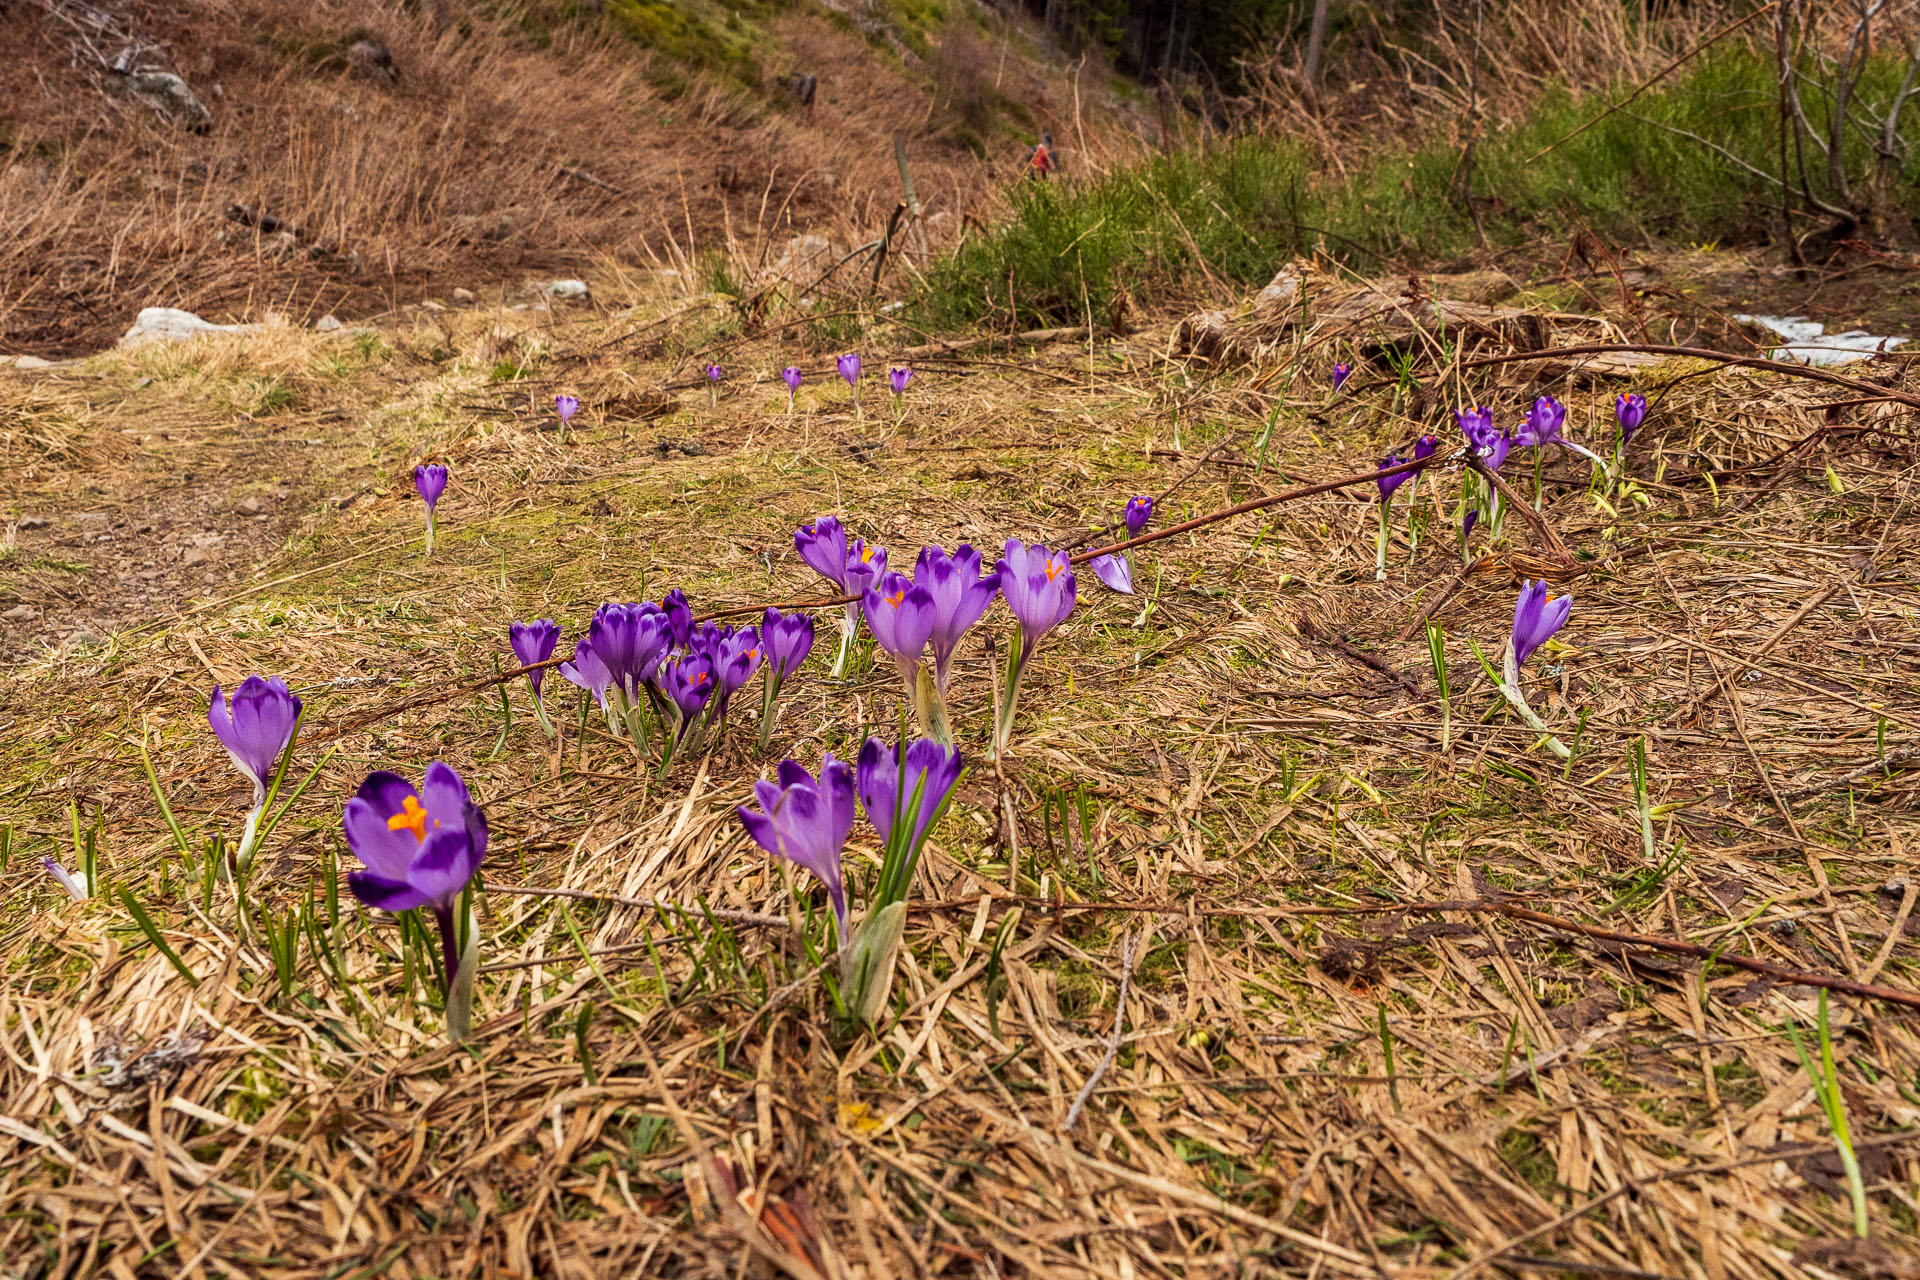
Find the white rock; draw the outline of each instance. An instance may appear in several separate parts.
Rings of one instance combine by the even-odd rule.
[[[13,358],[12,364],[15,368],[25,370],[49,368],[54,366],[54,361],[32,355],[21,355]]]
[[[329,314],[323,316],[316,320],[313,327],[316,332],[334,332],[340,330],[343,326],[341,321],[335,315]]]
[[[472,291],[462,287],[456,287],[452,292],[452,296],[456,301],[463,302],[471,302],[475,300],[476,296]]]
[[[121,339],[121,345],[132,345],[152,339],[180,341],[210,334],[248,332],[257,326],[249,325],[219,325],[208,322],[190,312],[172,308],[144,308],[139,312],[133,325]]]
[[[548,282],[539,289],[548,299],[563,300],[583,298],[589,294],[588,286],[582,281],[575,279],[565,279]]]

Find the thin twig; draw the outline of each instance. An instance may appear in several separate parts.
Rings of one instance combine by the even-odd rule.
[[[1113,1028],[1103,1057],[1077,1094],[1061,1127],[1062,1135],[1070,1134],[1076,1125],[1084,1107],[1102,1078],[1116,1060],[1122,1042],[1125,1025],[1127,1000],[1141,935],[1129,935],[1123,942],[1121,954],[1121,980]]]

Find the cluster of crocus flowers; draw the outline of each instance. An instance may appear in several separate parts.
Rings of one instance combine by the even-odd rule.
[[[1515,442],[1512,434],[1495,427],[1492,410],[1484,405],[1455,413],[1457,424],[1475,458],[1490,472],[1499,472]],[[1476,522],[1484,520],[1489,537],[1497,536],[1502,516],[1499,493],[1491,484],[1470,471],[1463,476],[1461,508],[1461,549],[1464,558],[1469,535]]]
[[[854,766],[825,754],[817,778],[796,760],[782,761],[775,782],[761,781],[754,788],[754,805],[742,805],[735,811],[750,837],[766,852],[811,872],[826,888],[833,919],[834,944],[840,960],[838,997],[845,1013],[862,1023],[873,1024],[886,1008],[905,924],[906,902],[924,844],[948,804],[964,769],[958,750],[922,737],[900,752],[876,738],[867,739]],[[854,821],[856,796],[883,847],[881,867],[858,927],[851,925],[842,854]]]
[[[558,442],[564,445],[569,424],[579,410],[580,402],[576,396],[569,394],[562,394],[555,397],[555,410],[559,425],[558,430]]]
[[[437,503],[444,492],[448,482],[448,468],[441,464],[422,463],[416,466],[414,474],[416,489],[425,504],[426,516],[425,554],[431,557],[434,541]]]
[[[676,587],[659,602],[607,603],[597,607],[586,636],[576,641],[572,658],[559,664],[561,676],[591,694],[606,715],[609,731],[630,741],[638,750],[656,741],[662,777],[676,755],[698,748],[707,734],[722,727],[733,696],[765,665],[770,686],[762,706],[761,745],[770,733],[779,684],[791,676],[813,647],[812,620],[766,612],[767,630],[710,623],[696,627],[686,597]]]
[[[794,544],[803,561],[839,590],[842,596],[850,597],[843,616],[841,639],[830,673],[833,678],[845,678],[850,670],[865,591],[885,575],[887,564],[886,549],[850,538],[839,519],[829,516],[797,529]]]
[[[260,824],[269,803],[271,787],[283,758],[290,752],[301,720],[303,704],[280,677],[266,678],[250,675],[229,697],[216,685],[211,698],[208,713],[209,725],[239,771],[254,785],[253,801],[233,861],[234,869],[242,875],[250,868],[260,835]]]
[[[1090,561],[1090,566],[1100,581],[1114,591],[1124,594],[1134,594],[1130,554],[1124,551],[1099,556]],[[1136,496],[1129,499],[1122,512],[1122,522],[1129,541],[1139,537],[1151,518],[1154,507],[1154,499],[1147,496]]]
[[[1003,755],[1011,738],[1022,674],[1041,638],[1064,621],[1073,611],[1077,597],[1077,583],[1066,554],[1010,538],[996,570],[1002,593],[1019,626],[1017,644],[1010,646],[1008,666],[998,705],[992,748],[995,759]]]
[[[951,556],[938,546],[923,547],[916,561],[913,578],[890,572],[863,593],[862,607],[877,646],[894,657],[922,733],[938,743],[951,744],[952,732],[946,706],[951,661],[964,635],[979,620],[999,592],[999,574],[981,575],[982,555],[970,546],[962,543]],[[930,646],[934,662],[930,671],[920,660]]]
[[[1568,619],[1573,602],[1570,594],[1549,600],[1546,581],[1524,582],[1517,601],[1498,690],[1516,712],[1562,760],[1570,758],[1572,752],[1554,736],[1528,704],[1520,684],[1520,671],[1531,655],[1562,627]]]
[[[370,774],[344,808],[343,823],[346,841],[364,869],[348,873],[348,888],[364,906],[396,913],[420,910],[432,915],[440,932],[446,986],[445,1014],[450,1038],[461,1041],[469,1030],[472,993],[478,966],[478,931],[468,891],[485,856],[488,837],[487,819],[454,769],[437,760],[430,764],[418,789],[396,773],[381,771]]]

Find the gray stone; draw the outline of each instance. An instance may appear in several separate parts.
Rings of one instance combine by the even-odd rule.
[[[588,286],[582,281],[575,279],[564,279],[548,282],[540,287],[540,292],[550,300],[570,300],[586,298],[589,294]]]
[[[172,73],[153,71],[132,71],[126,75],[127,90],[131,95],[152,107],[167,120],[182,127],[195,130],[203,128],[211,122],[211,113],[184,80]]]
[[[190,312],[173,308],[151,307],[139,311],[133,325],[120,340],[123,347],[151,340],[181,341],[212,334],[250,332],[256,325],[219,325],[208,322]]]

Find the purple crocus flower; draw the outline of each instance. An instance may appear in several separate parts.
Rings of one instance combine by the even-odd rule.
[[[1541,446],[1557,438],[1566,418],[1566,406],[1551,395],[1537,398],[1525,421],[1514,436],[1514,443],[1521,447]]]
[[[1617,396],[1615,411],[1617,420],[1621,429],[1623,441],[1628,440],[1641,424],[1647,412],[1647,402],[1642,394],[1636,392]]]
[[[826,886],[834,914],[837,939],[843,946],[848,939],[847,904],[840,856],[854,818],[855,776],[849,764],[824,754],[818,781],[796,760],[784,760],[778,768],[778,784],[762,780],[753,786],[758,809],[742,804],[735,811],[753,841],[773,856],[783,857],[812,873]]]
[[[1484,405],[1473,409],[1456,412],[1456,421],[1464,437],[1477,451],[1488,446],[1499,433],[1494,424],[1492,411]]]
[[[1351,375],[1352,370],[1350,365],[1345,363],[1338,363],[1333,367],[1332,380],[1333,390],[1338,391]]]
[[[782,370],[781,376],[791,395],[797,392],[802,383],[803,377],[802,372],[797,366],[789,366]]]
[[[838,357],[836,363],[839,374],[850,386],[857,389],[862,364],[861,357],[855,353],[847,353]]]
[[[248,677],[228,700],[217,685],[211,698],[208,715],[209,724],[237,767],[254,785],[254,810],[265,804],[267,788],[279,759],[293,736],[303,705],[280,677],[264,678],[256,675]]]
[[[1122,555],[1110,553],[1093,558],[1089,565],[1101,582],[1116,592],[1130,595],[1135,594],[1131,580],[1130,562]]]
[[[613,673],[595,651],[587,638],[581,638],[576,643],[575,656],[571,662],[563,662],[558,669],[561,675],[570,682],[592,694],[604,712],[607,708],[606,694],[613,681]]]
[[[570,422],[577,412],[580,406],[580,401],[576,396],[568,394],[557,395],[555,405],[557,416],[563,425]]]
[[[931,599],[933,615],[930,637],[935,667],[935,685],[942,698],[946,695],[950,662],[965,633],[979,620],[999,592],[1000,580],[997,573],[981,576],[982,556],[968,544],[961,544],[950,558],[941,547],[931,546],[922,549],[915,566],[914,585],[925,589]]]
[[[1461,540],[1464,547],[1477,520],[1479,514],[1477,509],[1469,508],[1461,519]]]
[[[716,686],[710,659],[697,655],[690,655],[672,661],[664,667],[663,683],[665,691],[682,716],[681,737],[713,695]]]
[[[861,804],[884,844],[892,846],[897,827],[911,857],[925,839],[943,809],[961,773],[962,762],[959,750],[922,737],[906,747],[904,765],[894,749],[878,739],[868,737],[857,759],[856,784]],[[917,809],[912,808],[916,792],[920,795]]]
[[[42,868],[58,882],[61,886],[73,899],[83,901],[89,896],[88,890],[81,877],[69,872],[53,857],[47,856],[41,859]]]
[[[586,638],[594,655],[609,673],[609,685],[619,694],[622,714],[639,704],[642,688],[653,678],[672,644],[667,616],[655,605],[608,603],[597,608]]]
[[[448,469],[445,465],[424,463],[416,466],[414,475],[417,491],[425,503],[431,520],[437,504],[447,485],[448,479]]]
[[[758,630],[750,626],[728,630],[725,635],[716,637],[713,646],[703,651],[711,665],[716,691],[711,710],[712,718],[716,721],[723,719],[732,695],[747,683],[762,664],[765,657]]]
[[[430,909],[440,925],[449,987],[461,963],[453,916],[459,896],[477,872],[487,851],[488,827],[484,813],[473,802],[466,784],[452,768],[436,759],[428,767],[419,791],[396,773],[381,771],[370,774],[345,806],[343,826],[349,847],[366,869],[348,873],[349,890],[368,907],[397,912],[418,908]]]
[[[659,607],[665,617],[672,644],[677,647],[684,647],[689,644],[693,629],[693,617],[690,605],[682,590],[676,587],[668,591],[663,598]]]
[[[903,394],[912,376],[912,369],[904,367],[892,367],[889,371],[889,382],[893,394],[897,397]]]
[[[550,620],[541,619],[530,623],[514,622],[510,625],[510,643],[516,657],[522,667],[537,667],[551,658],[559,636],[559,627]],[[527,678],[535,697],[539,697],[545,669],[527,671]]]
[[[1403,472],[1395,475],[1383,475],[1376,478],[1376,483],[1382,503],[1389,502],[1392,493],[1415,473]],[[1396,454],[1389,453],[1379,464],[1381,471],[1401,465],[1407,461]]]
[[[710,382],[717,383],[724,378],[724,368],[716,364],[708,364],[703,367],[703,372]]]
[[[925,650],[936,621],[934,600],[929,590],[901,574],[887,572],[876,585],[865,590],[862,602],[867,623],[879,646],[894,657],[911,689],[921,653]]]
[[[1129,539],[1138,537],[1151,518],[1155,506],[1154,499],[1148,496],[1136,496],[1129,499],[1123,511],[1123,520]]]
[[[1433,434],[1427,434],[1420,437],[1416,442],[1413,449],[1413,460],[1423,460],[1433,455],[1439,449],[1439,441]]]
[[[1484,449],[1480,451],[1483,460],[1489,469],[1496,472],[1500,470],[1516,442],[1515,436],[1507,432],[1500,432],[1495,435]]]
[[[1072,613],[1077,593],[1077,583],[1066,554],[1051,552],[1039,545],[1028,546],[1016,539],[1008,539],[1004,556],[996,566],[1002,592],[1021,627],[1023,654],[1028,653],[1043,635],[1065,620]]]
[[[1572,608],[1571,594],[1548,600],[1548,584],[1543,580],[1525,582],[1517,601],[1511,635],[1511,639],[1515,668],[1523,666],[1534,651],[1565,624]]]
[[[858,599],[885,573],[887,561],[887,551],[856,539],[849,542],[845,529],[837,518],[829,516],[799,528],[794,537],[796,549],[807,564],[836,587],[842,595],[856,597],[846,606],[841,629],[841,642],[830,673],[837,678],[846,675],[858,629],[861,611]]]
[[[813,619],[808,615],[799,613],[781,614],[777,609],[769,608],[764,614],[760,632],[770,676],[783,681],[798,669],[810,652],[815,639]]]

